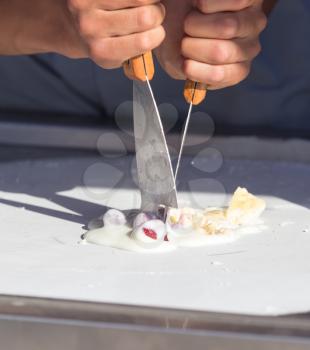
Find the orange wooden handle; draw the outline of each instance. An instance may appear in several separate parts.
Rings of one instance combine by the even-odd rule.
[[[146,75],[150,81],[151,80],[152,80],[154,76],[155,72],[153,56],[151,51],[139,56],[135,57],[125,62],[123,66],[125,75],[130,79],[135,80],[146,81]]]
[[[202,83],[196,82],[189,80],[187,80],[185,84],[184,90],[184,94],[185,100],[189,103],[193,103],[193,105],[197,105],[204,101],[205,98],[207,93],[207,85]]]

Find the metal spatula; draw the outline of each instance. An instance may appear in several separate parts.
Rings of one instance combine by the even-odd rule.
[[[142,56],[137,57],[127,62],[124,66],[125,73],[129,78],[133,79],[134,128],[137,168],[138,172],[137,176],[141,195],[141,210],[148,212],[157,212],[160,205],[171,207],[177,207],[177,196],[175,180],[167,143],[157,105],[151,88],[150,81],[154,75],[154,67],[152,55],[150,52]]]
[[[124,69],[125,73],[129,78],[134,80],[133,85],[134,115],[134,131],[137,157],[138,179],[142,200],[142,211],[157,211],[160,205],[171,207],[177,207],[177,195],[175,183],[180,165],[184,146],[193,105],[199,105],[205,98],[208,87],[204,84],[187,80],[184,90],[184,96],[189,105],[189,109],[185,124],[181,142],[176,170],[174,176],[168,148],[160,116],[150,83],[155,73],[152,53],[149,52],[141,56],[133,58],[124,64]]]

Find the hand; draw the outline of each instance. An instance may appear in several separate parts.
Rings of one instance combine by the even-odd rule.
[[[179,79],[187,78],[207,84],[210,89],[218,89],[234,85],[246,78],[249,73],[252,60],[257,56],[261,49],[259,39],[260,34],[266,26],[266,18],[262,10],[262,0],[196,0],[194,4],[187,0],[187,4],[180,8],[169,16],[169,10],[172,6],[173,0],[163,0],[167,12],[167,16],[164,24],[167,34],[166,40],[157,51],[159,59],[165,70],[173,77]],[[176,23],[181,21],[183,25],[176,28]],[[179,31],[177,36],[172,33],[177,29]],[[195,5],[195,9],[191,6]]]
[[[0,55],[25,55],[52,52],[58,53],[73,58],[87,57],[87,51],[84,46],[79,34],[75,28],[71,14],[68,10],[66,0],[26,0],[13,0],[9,1],[0,1]]]
[[[165,31],[161,25],[164,19],[165,11],[164,7],[159,0],[68,0],[69,8],[76,19],[78,29],[88,49],[89,56],[99,65],[104,68],[115,68],[119,67],[127,60],[131,58],[142,54],[159,46],[164,39],[165,35]]]

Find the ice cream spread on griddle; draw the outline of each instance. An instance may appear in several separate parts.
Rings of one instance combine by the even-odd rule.
[[[250,225],[254,226],[266,207],[264,200],[258,198],[250,193],[244,188],[238,188],[235,192],[228,207],[224,209],[214,208],[210,208],[203,210],[188,208],[177,209],[173,208],[168,208],[166,214],[162,217],[153,214],[141,213],[129,217],[120,211],[113,209],[106,212],[102,217],[103,227],[88,231],[83,239],[87,242],[131,251],[142,252],[161,252],[170,251],[180,247],[195,247],[212,244],[228,243],[237,239],[240,235],[237,231],[242,227]]]

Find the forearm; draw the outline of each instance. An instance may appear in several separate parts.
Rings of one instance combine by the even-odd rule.
[[[54,52],[60,53],[71,57],[83,55],[82,45],[73,25],[71,17],[67,9],[65,0],[2,0],[0,3],[0,55],[12,55]]]
[[[263,9],[266,15],[269,15],[272,11],[276,4],[277,4],[278,0],[264,0],[263,5]]]

